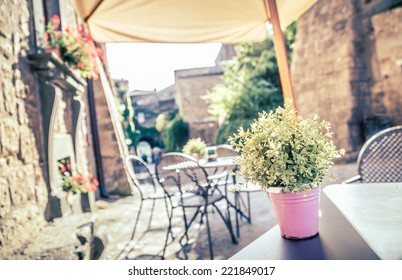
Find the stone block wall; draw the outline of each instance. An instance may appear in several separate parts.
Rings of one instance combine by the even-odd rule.
[[[393,124],[402,124],[402,7],[372,16],[373,31],[375,40],[373,48],[374,50],[371,54],[370,59],[373,72],[373,81],[371,87],[372,94],[373,111],[378,114],[387,114],[392,117]]]
[[[30,31],[29,24],[30,16],[28,1],[17,1],[5,0],[0,3],[0,23],[1,27],[0,34],[0,259],[7,259],[15,248],[19,248],[41,229],[44,224],[44,212],[47,201],[47,190],[41,166],[43,158],[43,149],[41,127],[41,118],[38,106],[38,84],[27,62],[27,54],[29,50],[29,42]]]
[[[345,160],[355,160],[362,145],[369,135],[367,120],[381,114],[388,114],[394,124],[402,123],[397,109],[402,98],[400,66],[397,66],[400,56],[400,37],[401,23],[398,9],[388,12],[399,1],[376,0],[378,1],[348,0],[320,0],[298,20],[296,40],[291,70],[299,113],[303,116],[309,116],[315,113],[332,124],[334,132],[334,139],[337,146],[346,150]]]
[[[114,194],[126,196],[132,194],[131,182],[128,178],[127,171],[125,167],[124,159],[128,154],[128,149],[124,142],[125,137],[123,132],[119,114],[117,110],[116,104],[112,90],[111,85],[105,72],[102,67],[100,74],[100,80],[93,81],[94,93],[95,93],[96,115],[99,134],[99,140],[101,157],[103,168],[104,181],[106,189],[110,194]]]
[[[194,69],[178,70],[175,73],[175,81],[176,103],[178,104],[179,112],[185,121],[189,123],[190,131],[190,138],[201,137],[209,145],[213,143],[214,137],[217,127],[216,123],[212,121],[208,113],[208,104],[201,98],[216,85],[223,82],[222,78],[223,70],[220,66],[215,67],[199,68]]]

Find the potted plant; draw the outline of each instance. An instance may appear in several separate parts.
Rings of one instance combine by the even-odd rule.
[[[277,220],[283,237],[300,239],[315,236],[318,232],[318,219],[320,186],[335,158],[339,158],[344,154],[344,150],[337,150],[333,142],[330,123],[325,121],[319,121],[318,115],[311,119],[302,119],[291,106],[291,100],[286,100],[284,107],[278,107],[275,112],[263,112],[259,114],[259,118],[253,122],[248,130],[239,129],[238,133],[228,140],[240,155],[238,162],[241,168],[241,174],[246,181],[259,185],[268,192],[274,207]],[[329,175],[332,179],[335,174]]]
[[[99,181],[90,174],[88,176],[84,176],[79,172],[73,172],[71,167],[71,163],[65,160],[61,160],[59,163],[59,171],[61,176],[62,182],[62,189],[69,194],[87,193],[89,191],[95,191],[99,185]]]
[[[188,141],[183,148],[183,153],[190,155],[194,157],[199,161],[204,153],[206,147],[206,143],[200,138],[193,138]]]

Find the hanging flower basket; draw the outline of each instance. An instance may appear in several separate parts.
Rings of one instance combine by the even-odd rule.
[[[83,24],[75,28],[66,27],[63,31],[59,30],[60,24],[60,16],[54,15],[46,25],[46,32],[44,36],[45,50],[50,50],[59,49],[60,53],[59,54],[60,58],[73,70],[77,70],[83,78],[87,78],[98,79],[99,75],[98,57],[101,61],[105,61],[102,49],[97,47],[92,37]]]

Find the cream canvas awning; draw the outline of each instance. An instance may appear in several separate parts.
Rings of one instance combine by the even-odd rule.
[[[209,42],[236,43],[246,41],[263,41],[266,37],[266,23],[269,19],[264,0],[74,0],[79,15],[88,23],[91,34],[97,42],[143,42],[192,43]],[[282,27],[285,27],[296,19],[318,0],[277,0],[278,13]]]
[[[294,99],[294,95],[282,29],[295,20],[319,0],[73,0],[77,10],[82,19],[88,24],[91,35],[97,42],[147,42],[170,43],[205,43],[209,42],[230,43],[236,43],[248,41],[263,41],[267,36],[266,24],[269,20],[273,26],[275,47],[277,55],[278,65],[284,97]],[[295,109],[297,104],[293,103]]]

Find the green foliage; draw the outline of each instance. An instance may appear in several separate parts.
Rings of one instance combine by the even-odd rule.
[[[167,115],[162,113],[158,115],[155,121],[155,127],[157,131],[161,132],[163,129],[168,123]]]
[[[190,155],[196,154],[199,155],[203,155],[206,147],[206,143],[200,138],[192,138],[194,139],[190,139],[183,148],[183,153]]]
[[[291,61],[292,56],[293,52],[296,34],[296,22],[293,22],[292,24],[287,27],[284,33],[284,37],[289,57],[289,61]]]
[[[164,127],[176,116],[176,113],[172,112],[166,112],[159,114],[156,118],[155,123],[155,127],[157,131],[162,132]]]
[[[162,133],[162,137],[165,148],[167,152],[181,151],[183,147],[187,141],[189,136],[189,128],[187,123],[185,123],[181,116],[177,115],[175,118],[164,127]]]
[[[222,125],[218,131],[215,139],[217,144],[223,144],[234,133],[238,130],[240,126],[248,127],[251,121],[258,117],[258,113],[262,111],[269,111],[283,104],[282,94],[279,74],[273,40],[271,36],[265,40],[257,43],[244,43],[237,46],[236,51],[237,55],[232,60],[221,63],[225,67],[224,80],[224,84],[215,86],[204,98],[209,104],[209,112],[215,119],[223,121]],[[285,40],[290,53],[293,48],[296,27],[295,23],[289,26],[285,32]]]
[[[228,142],[228,138],[238,131],[239,128],[242,127],[246,130],[250,125],[253,120],[254,119],[235,119],[230,121],[228,120],[224,121],[218,129],[218,130],[215,136],[214,142],[217,143],[221,144],[226,143]]]
[[[265,111],[259,114],[259,118],[252,123],[250,129],[240,129],[238,133],[228,140],[241,155],[239,161],[241,168],[241,175],[248,181],[259,184],[264,190],[273,187],[280,187],[286,192],[296,192],[316,187],[321,183],[327,172],[329,167],[333,164],[332,160],[344,154],[344,150],[337,150],[332,140],[331,125],[325,121],[319,122],[318,115],[311,119],[303,119],[298,116],[288,100],[284,108],[278,107],[275,112],[266,113]]]
[[[129,148],[135,148],[139,139],[140,131],[136,130],[136,126],[133,120],[134,118],[134,112],[131,101],[130,97],[123,93],[119,92],[122,102],[117,97],[115,100],[118,107],[119,108],[122,120],[122,125],[126,140],[126,143]]]
[[[151,138],[155,139],[159,137],[160,135],[159,131],[157,130],[155,126],[146,127],[139,125],[137,126],[140,133],[140,137],[143,136],[151,137]]]

